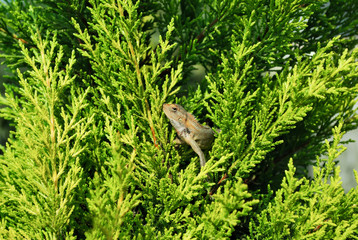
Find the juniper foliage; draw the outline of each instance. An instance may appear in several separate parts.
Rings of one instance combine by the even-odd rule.
[[[358,239],[357,188],[344,193],[336,164],[343,149],[341,140],[343,133],[356,128],[358,120],[355,106],[358,89],[357,37],[358,15],[356,1],[256,0],[239,1],[175,0],[164,1],[96,0],[58,1],[44,0],[0,2],[0,54],[7,74],[2,76],[5,88],[1,101],[0,117],[9,121],[13,129],[0,157],[0,235],[2,239],[266,239]],[[176,135],[162,111],[162,104],[175,101],[215,130],[216,137],[212,147],[206,154],[207,164],[200,169],[198,156],[187,146],[175,147],[173,141]],[[200,81],[193,81],[192,72],[199,64],[205,68],[206,77]],[[307,175],[307,166],[315,165],[312,179]]]

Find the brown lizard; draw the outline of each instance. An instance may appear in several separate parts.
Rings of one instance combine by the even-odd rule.
[[[191,146],[193,150],[197,153],[200,159],[200,164],[202,168],[206,163],[204,154],[201,149],[207,149],[211,146],[214,139],[214,131],[208,126],[201,125],[195,118],[193,115],[188,112],[181,106],[177,104],[163,104],[163,110],[165,114],[169,119],[171,124],[175,129],[180,139],[175,139],[175,143],[179,144],[186,143]]]

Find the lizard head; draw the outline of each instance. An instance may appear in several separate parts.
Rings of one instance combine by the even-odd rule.
[[[163,110],[165,114],[170,120],[180,122],[178,123],[182,123],[186,121],[186,112],[183,107],[177,104],[169,104],[165,103],[164,105],[163,103]]]

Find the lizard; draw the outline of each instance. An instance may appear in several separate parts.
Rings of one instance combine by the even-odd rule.
[[[202,149],[207,149],[211,146],[214,139],[214,131],[208,126],[200,124],[191,113],[187,112],[183,107],[177,104],[172,104],[164,103],[163,106],[163,110],[165,114],[170,121],[171,125],[175,128],[179,138],[178,138],[173,141],[177,144],[181,144],[185,143],[191,146],[194,151],[198,155],[200,159],[200,164],[202,168],[206,163],[205,157]]]

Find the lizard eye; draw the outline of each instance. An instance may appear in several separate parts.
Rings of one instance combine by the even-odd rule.
[[[172,107],[172,109],[175,113],[177,110],[177,108],[176,107]]]

